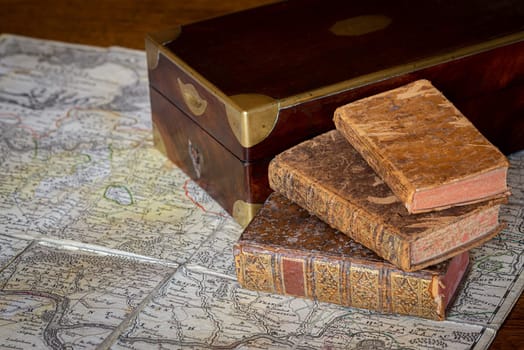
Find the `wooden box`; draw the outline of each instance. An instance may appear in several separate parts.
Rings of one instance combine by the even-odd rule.
[[[457,2],[433,0],[416,3],[409,1],[337,1],[291,0],[204,21],[146,36],[146,42],[155,144],[242,224],[247,224],[270,193],[267,181],[267,166],[273,156],[299,142],[333,128],[333,111],[340,105],[423,78],[428,79],[469,118],[486,137],[506,153],[524,148],[524,3],[520,1],[461,1]]]

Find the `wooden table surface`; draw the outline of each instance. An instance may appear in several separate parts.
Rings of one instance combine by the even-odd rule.
[[[0,0],[0,33],[8,33],[61,41],[102,46],[110,46],[115,45],[144,50],[144,37],[146,33],[225,14],[273,2],[276,0],[143,0],[93,0],[89,1],[69,0]],[[499,331],[490,349],[524,349],[524,296],[521,295],[517,303]]]

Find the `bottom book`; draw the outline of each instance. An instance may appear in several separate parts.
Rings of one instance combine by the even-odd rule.
[[[241,286],[248,289],[307,298],[358,308],[374,310],[384,313],[404,314],[436,320],[444,320],[445,312],[468,268],[470,256],[465,252],[439,264],[414,272],[405,272],[379,257],[373,252],[332,228],[319,219],[281,195],[273,193],[244,231],[234,247],[234,252],[237,277]]]

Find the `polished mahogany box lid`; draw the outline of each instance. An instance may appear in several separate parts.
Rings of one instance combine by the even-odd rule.
[[[363,1],[291,0],[187,25],[167,32],[149,35],[146,41],[151,86],[176,105],[241,160],[253,160],[271,156],[302,140],[333,127],[331,120],[334,106],[351,101],[336,99],[333,103],[328,97],[342,94],[349,99],[361,97],[347,93],[372,84],[378,84],[375,89],[363,93],[376,93],[421,77],[412,73],[498,48],[522,43],[524,39],[524,2],[512,0],[500,1],[447,1],[433,0],[420,2],[406,1]],[[461,90],[449,92],[463,100],[486,92],[485,77],[470,76],[457,78],[470,81],[461,85]],[[491,84],[489,89],[496,89],[513,79],[514,74],[505,81]],[[439,79],[446,88],[446,78],[430,76],[439,88]],[[392,84],[379,84],[390,79]],[[297,109],[301,104],[310,109]],[[449,82],[450,87],[457,86],[456,82]],[[399,76],[407,77],[400,82]]]

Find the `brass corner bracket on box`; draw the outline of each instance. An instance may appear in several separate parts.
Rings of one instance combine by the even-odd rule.
[[[226,95],[187,64],[166,48],[165,44],[174,40],[181,34],[181,28],[179,27],[166,31],[147,35],[146,40],[146,48],[148,69],[153,70],[157,67],[160,55],[164,56],[189,76],[200,82],[201,86],[224,105],[225,111],[229,125],[238,142],[244,147],[249,148],[261,142],[269,136],[277,122],[279,113],[280,104],[278,100],[262,94],[242,94],[231,96]],[[193,101],[199,101],[198,107],[207,105],[207,101],[203,100],[194,87],[190,84],[183,82],[178,77],[178,84],[183,86],[182,92],[191,112],[196,116],[204,114],[201,108],[191,108],[196,103],[187,103]]]
[[[238,200],[233,204],[232,216],[243,228],[246,227],[253,218],[257,212],[262,206],[262,204],[256,203],[249,203],[242,200]]]
[[[244,147],[249,148],[261,142],[269,136],[277,122],[279,113],[279,105],[278,101],[268,96],[259,94],[240,94],[229,97],[235,104],[225,104],[227,118],[231,129],[239,143]]]
[[[159,130],[158,129],[155,123],[153,121],[152,125],[153,143],[155,148],[159,151],[165,156],[167,157],[168,156],[167,149],[164,142]]]
[[[242,200],[237,200],[233,205],[232,211],[232,215],[236,222],[240,224],[243,228],[246,227],[253,218],[258,210],[263,206],[259,203],[249,203]],[[155,123],[153,123],[153,135],[154,145],[157,150],[167,157],[167,151],[161,135]]]

